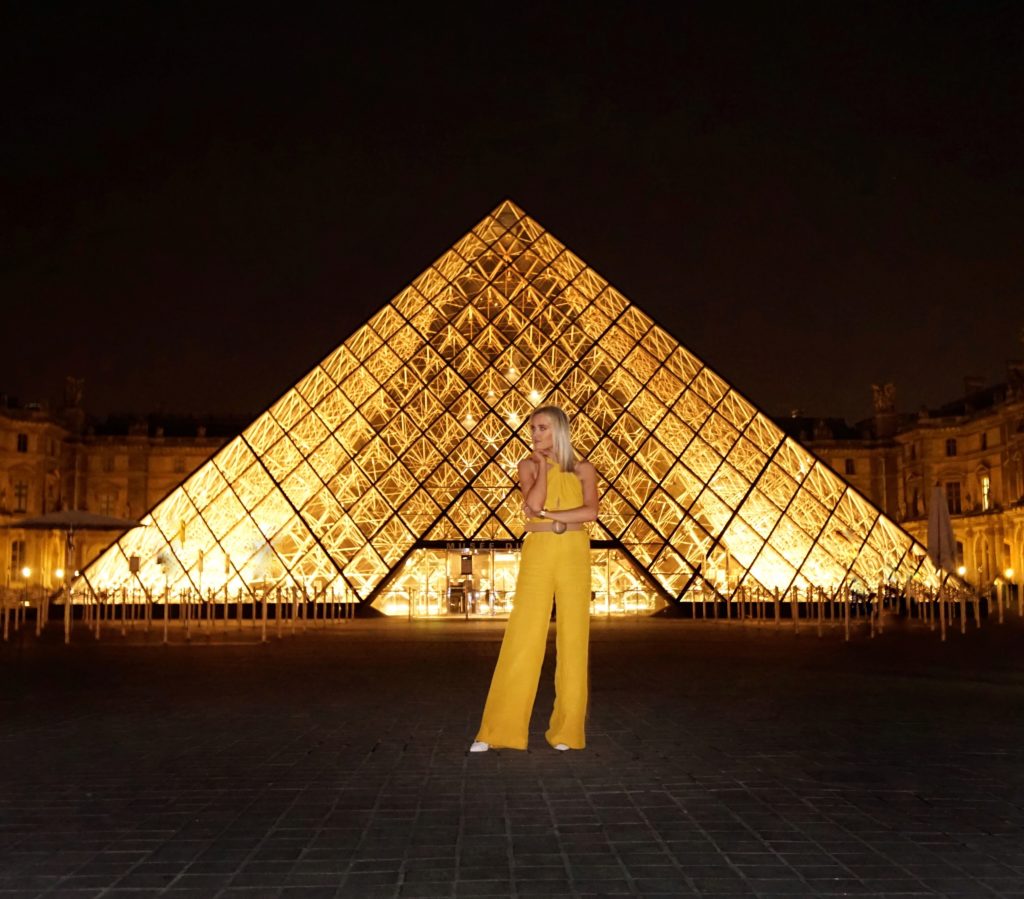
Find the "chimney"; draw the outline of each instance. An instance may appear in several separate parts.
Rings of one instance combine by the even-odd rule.
[[[873,419],[875,436],[879,438],[890,438],[896,434],[898,419],[896,409],[896,389],[893,383],[888,382],[882,385],[872,384],[873,404]]]

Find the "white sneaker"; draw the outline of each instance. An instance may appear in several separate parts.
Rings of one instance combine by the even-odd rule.
[[[490,748],[490,744],[483,741],[474,741],[469,748],[469,752],[474,753],[487,752]]]
[[[554,745],[553,749],[560,751],[566,751],[570,749],[570,747],[563,743],[559,743]]]

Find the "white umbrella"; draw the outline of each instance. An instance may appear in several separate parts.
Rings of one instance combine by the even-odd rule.
[[[929,510],[928,537],[928,553],[936,567],[944,573],[939,589],[939,607],[940,629],[943,642],[945,639],[945,611],[942,594],[943,589],[949,577],[955,569],[957,564],[956,544],[948,508],[946,495],[938,481],[934,487]],[[965,625],[964,615],[962,609],[961,622],[962,632]]]
[[[929,512],[928,535],[928,553],[935,566],[951,574],[956,570],[957,562],[956,544],[945,494],[940,484],[936,483],[933,492]]]

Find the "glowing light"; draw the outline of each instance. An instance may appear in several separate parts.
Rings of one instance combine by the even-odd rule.
[[[57,568],[54,572],[55,577],[58,579],[63,579],[65,574],[64,568]]]
[[[30,566],[26,566],[21,569],[22,578],[27,579],[31,576],[32,570]]]
[[[1014,577],[1015,572],[1012,567],[1007,567],[1004,572],[1004,575],[1007,581],[1011,581]]]
[[[966,575],[967,569],[965,565],[960,565],[957,569],[957,574],[962,577]]]

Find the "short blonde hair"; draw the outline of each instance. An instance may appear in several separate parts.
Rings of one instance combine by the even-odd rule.
[[[548,417],[553,427],[553,446],[555,458],[564,472],[574,472],[576,457],[572,442],[569,421],[565,412],[559,407],[552,405],[547,405],[536,408],[531,415],[531,420],[540,415],[544,415]]]

